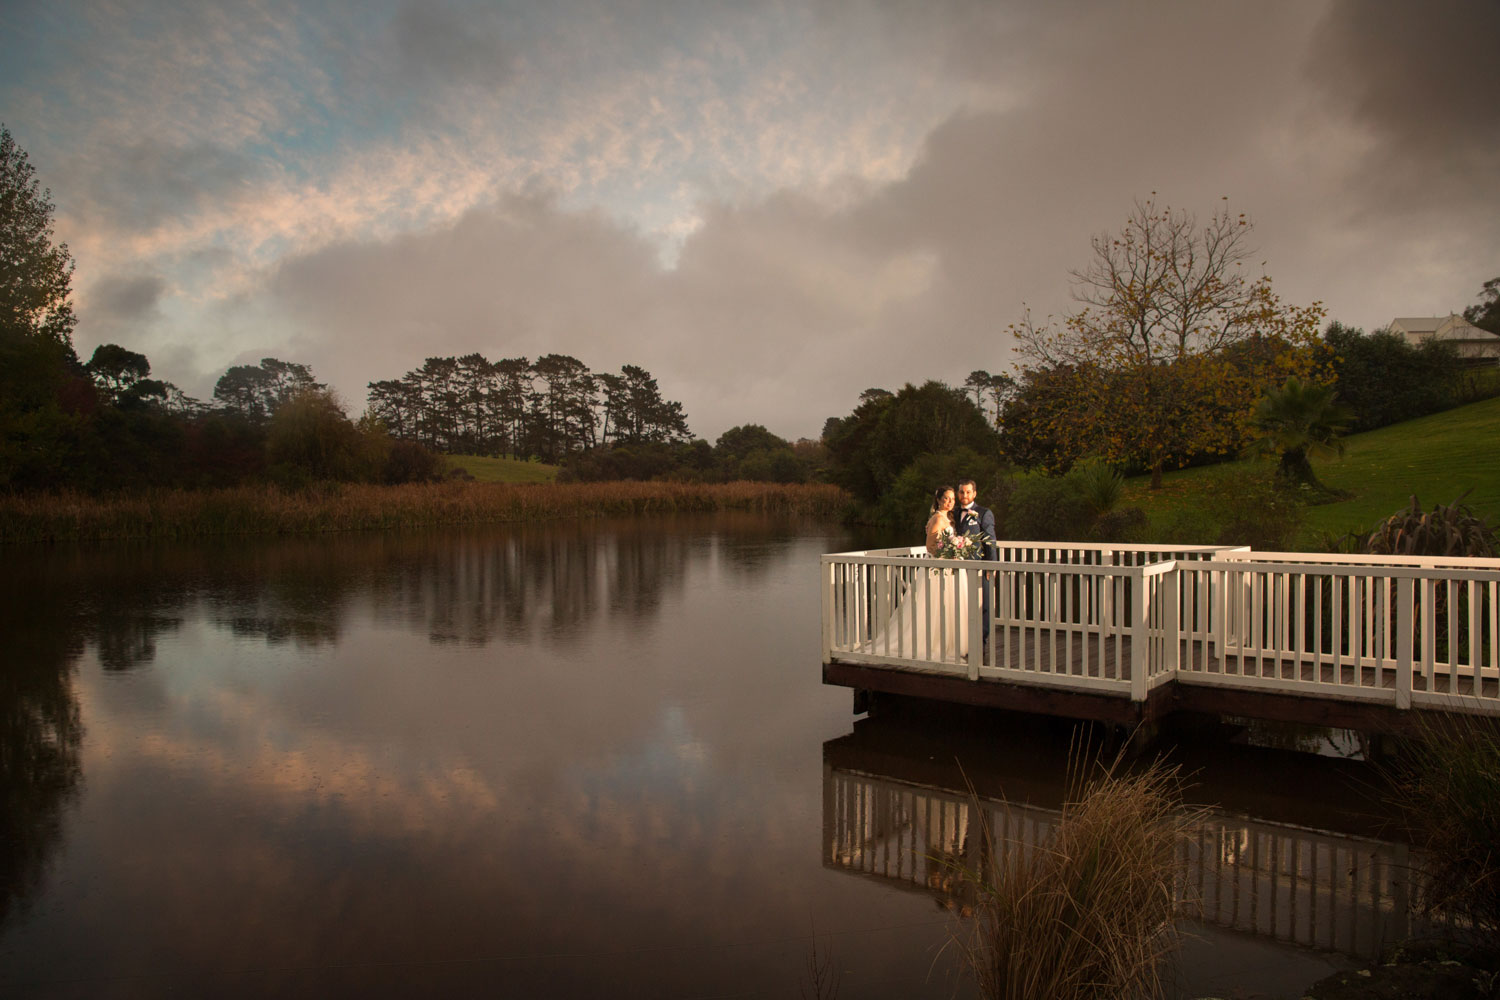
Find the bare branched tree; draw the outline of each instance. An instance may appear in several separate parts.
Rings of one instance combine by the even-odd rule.
[[[1201,227],[1193,213],[1158,206],[1153,198],[1137,202],[1120,233],[1097,234],[1091,241],[1093,256],[1086,268],[1071,271],[1074,298],[1084,306],[1056,326],[1049,320],[1038,327],[1027,313],[1013,329],[1024,356],[1043,363],[1120,365],[1169,362],[1191,354],[1214,351],[1256,333],[1268,290],[1264,279],[1250,279],[1243,268],[1256,254],[1248,242],[1252,226],[1244,214],[1233,215],[1224,207]]]

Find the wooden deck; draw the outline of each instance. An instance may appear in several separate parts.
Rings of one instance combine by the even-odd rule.
[[[1143,552],[1084,547],[1025,551],[1007,542],[1010,563],[953,562],[965,583],[950,604],[909,606],[916,574],[941,574],[946,568],[905,549],[824,557],[824,682],[863,690],[1122,723],[1150,722],[1174,711],[1207,711],[1389,732],[1409,731],[1417,708],[1500,715],[1500,560],[1447,560],[1431,566],[1419,560],[1312,556],[1205,547],[1196,551]],[[951,645],[921,641],[933,635],[961,636],[974,655],[954,655]],[[993,650],[983,640],[984,624],[990,625]]]

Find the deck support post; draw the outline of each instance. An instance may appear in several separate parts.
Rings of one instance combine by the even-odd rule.
[[[1147,596],[1143,567],[1133,567],[1129,573],[1132,591],[1130,632],[1131,636],[1130,660],[1131,664],[1131,700],[1137,702],[1145,702],[1148,690],[1148,646],[1149,642]]]
[[[1397,579],[1397,624],[1395,640],[1397,645],[1397,663],[1395,689],[1395,704],[1398,709],[1410,709],[1412,701],[1413,659],[1414,638],[1412,629],[1413,621],[1413,600],[1414,580],[1410,577],[1402,577]]]

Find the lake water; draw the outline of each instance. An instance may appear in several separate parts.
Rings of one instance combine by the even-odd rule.
[[[820,684],[817,556],[874,542],[832,527],[761,516],[722,515],[377,536],[9,550],[0,590],[0,740],[4,804],[0,841],[0,994],[11,996],[487,995],[668,998],[812,995],[809,960],[828,957],[843,997],[971,996],[949,941],[962,903],[929,859],[966,851],[979,816],[1007,798],[1031,830],[1045,830],[1063,797],[1068,727],[1030,719],[897,713],[855,723],[849,691]],[[1193,852],[1205,910],[1183,952],[1181,990],[1225,996],[1286,996],[1353,959],[1302,945],[1366,953],[1399,923],[1401,846],[1381,841],[1361,764],[1340,759],[1337,738],[1321,755],[1211,738],[1178,751],[1196,775],[1192,797],[1220,805]],[[955,757],[979,798],[967,797]]]

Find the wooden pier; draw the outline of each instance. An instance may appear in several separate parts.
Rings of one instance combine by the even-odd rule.
[[[824,683],[878,692],[1125,724],[1150,723],[1178,710],[1245,716],[1383,732],[1407,731],[1421,709],[1500,717],[1500,559],[1356,556],[1268,552],[1228,546],[1136,546],[999,542],[997,561],[932,560],[921,547],[842,553],[822,556],[822,658]]]

